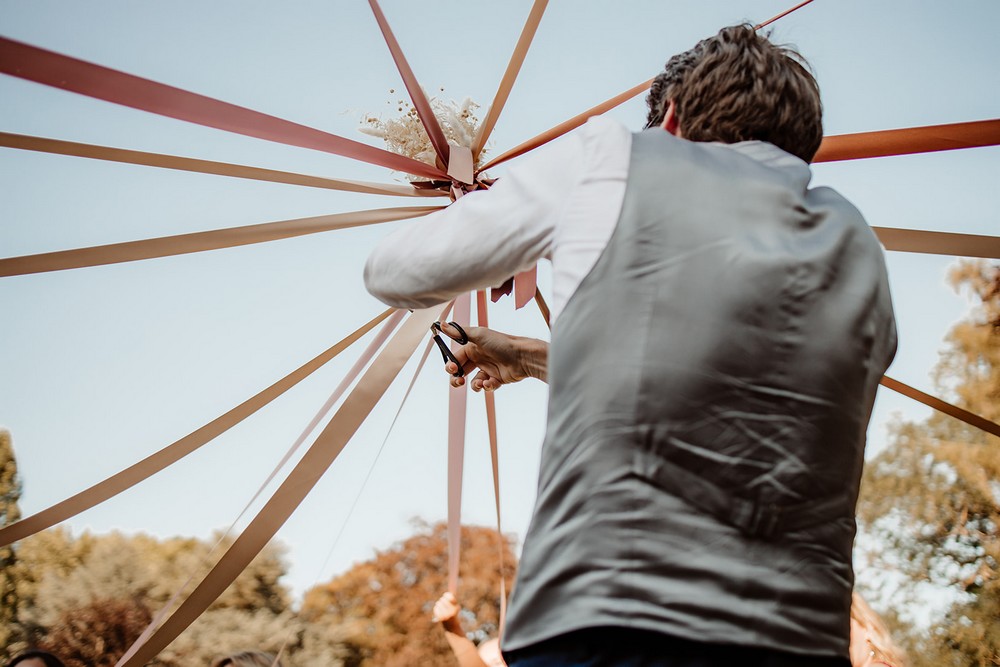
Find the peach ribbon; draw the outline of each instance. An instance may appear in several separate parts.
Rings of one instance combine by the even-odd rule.
[[[377,209],[296,219],[135,241],[9,258],[0,259],[0,277],[21,275],[96,266],[156,258],[272,241],[339,229],[382,223],[421,216],[444,208],[437,206]]]
[[[448,457],[448,507],[447,524],[448,546],[448,591],[457,594],[460,565],[461,535],[461,511],[467,405],[467,384],[456,388],[449,386]],[[469,292],[457,297],[454,303],[454,319],[461,327],[468,327],[470,322],[471,308],[471,298]],[[458,347],[457,343],[452,343],[452,350]]]
[[[33,151],[200,173],[334,190],[383,195],[419,197],[437,197],[445,194],[435,190],[421,189],[408,186],[329,178],[234,164],[162,154],[137,151],[12,133],[0,132],[0,146]]]
[[[890,389],[985,432],[1000,437],[1000,425],[981,416],[954,405],[885,375],[879,383]]]
[[[872,227],[885,249],[893,251],[995,259],[1000,259],[1000,237],[992,236],[878,227]]]
[[[503,535],[501,521],[501,507],[498,458],[498,440],[496,418],[495,395],[491,390],[484,393],[494,489],[498,546],[498,556],[500,579],[500,602],[498,632],[501,638],[505,628],[507,600],[505,577],[505,539]],[[489,327],[486,291],[477,291],[477,322],[480,327]]]
[[[484,148],[507,101],[548,3],[548,0],[535,0],[501,81],[493,101],[477,132],[472,149],[473,156],[478,157]]]
[[[529,270],[517,274],[514,278],[514,287],[515,309],[519,309],[523,307],[533,299],[537,291],[537,264]]]
[[[4,546],[57,524],[125,491],[190,454],[270,403],[320,368],[391,315],[395,309],[388,309],[319,355],[252,397],[205,425],[137,463],[86,489],[50,507],[0,529],[0,546]]]
[[[0,72],[28,80],[129,107],[217,129],[284,144],[326,152],[433,179],[444,177],[444,172],[432,166],[392,152],[239,106],[20,42],[0,36]]]
[[[194,621],[235,579],[268,542],[310,491],[341,452],[424,338],[431,323],[439,317],[443,308],[417,310],[409,317],[385,348],[378,356],[309,449],[253,520],[191,594],[128,660],[119,660],[115,667],[138,667],[147,663]]]

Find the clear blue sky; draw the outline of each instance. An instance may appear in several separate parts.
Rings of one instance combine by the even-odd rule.
[[[84,270],[0,279],[0,423],[11,430],[25,486],[22,509],[32,513],[111,474],[208,422],[333,343],[382,309],[361,285],[361,266],[369,248],[396,225],[383,225],[242,248]],[[177,2],[2,0],[0,34],[364,141],[377,142],[356,132],[363,113],[394,113],[402,87],[366,2]],[[774,26],[774,40],[796,44],[812,63],[824,93],[828,134],[1000,117],[1000,4],[990,0],[957,2],[818,0]],[[0,149],[0,257],[413,202],[403,201]],[[601,2],[553,0],[495,133],[495,154],[655,74],[667,58],[725,24],[768,18],[792,4],[791,0]],[[431,369],[424,372],[327,567],[321,567],[401,399],[411,366],[278,537],[290,547],[291,584],[300,591],[410,533],[409,519],[445,517],[446,379]],[[358,355],[360,346],[259,414],[161,475],[69,522],[72,527],[202,536],[229,523]],[[386,170],[330,155],[234,136],[6,77],[0,78],[0,130],[345,178],[390,181]],[[834,185],[856,203],[873,225],[998,235],[1000,149],[990,148],[817,166],[814,183]],[[418,77],[432,94],[489,104],[531,4],[526,0],[488,3],[386,0],[383,7]],[[890,253],[889,264],[900,329],[900,352],[889,374],[925,390],[945,331],[968,307],[943,284],[949,258]],[[544,420],[545,386],[535,383],[499,392],[504,529],[523,536],[530,511]],[[481,398],[471,397],[465,500],[466,520],[484,524],[492,522],[492,495]],[[517,333],[545,336],[538,313],[503,302],[493,309],[494,325]],[[919,417],[925,410],[883,391],[870,432],[873,447],[884,443],[886,421],[894,410]],[[645,115],[641,97],[612,114],[638,130]]]

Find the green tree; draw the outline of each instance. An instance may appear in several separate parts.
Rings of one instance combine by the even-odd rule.
[[[16,552],[12,546],[0,547],[0,658],[5,660],[12,657],[9,653],[11,645],[17,640],[20,626],[18,619],[18,601],[15,572]],[[9,431],[0,429],[0,526],[5,526],[20,519],[19,501],[22,490]]]
[[[433,603],[447,590],[447,529],[444,523],[431,526],[420,524],[416,534],[330,581],[307,592],[303,603],[302,616],[313,623],[325,623],[349,633],[365,667],[408,667],[415,665],[430,667],[454,667],[455,662],[442,631],[431,620]],[[469,638],[478,642],[496,635],[498,629],[500,573],[498,543],[505,549],[503,575],[509,588],[515,571],[515,559],[507,539],[500,540],[496,531],[488,528],[464,526],[461,533],[461,570],[457,596],[463,608],[460,618]]]
[[[1000,438],[936,412],[924,421],[896,423],[888,448],[866,466],[859,507],[862,531],[868,536],[866,557],[887,586],[866,593],[888,602],[887,619],[895,624],[896,633],[908,647],[916,667],[1000,666],[1000,519]],[[960,406],[996,422],[1000,420],[1000,265],[965,261],[950,273],[954,287],[968,290],[977,302],[969,318],[955,325],[946,337],[946,347],[934,371],[938,391]],[[908,630],[928,591],[950,596],[951,607],[926,630]]]

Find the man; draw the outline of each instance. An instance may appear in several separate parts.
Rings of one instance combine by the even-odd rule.
[[[552,347],[476,328],[458,358],[463,365],[480,367],[472,388],[490,388],[543,371],[550,385],[549,415],[534,514],[525,542],[502,647],[511,666],[843,665],[847,663],[856,501],[867,425],[877,385],[895,350],[895,330],[882,250],[863,218],[842,196],[827,188],[809,189],[809,163],[823,138],[818,87],[795,53],[773,45],[747,25],[728,28],[670,60],[651,88],[648,130],[634,135],[610,119],[596,118],[557,145],[519,162],[487,192],[468,195],[446,210],[406,227],[380,244],[365,267],[368,290],[387,303],[402,307],[426,307],[472,289],[495,285],[546,256],[553,262]]]

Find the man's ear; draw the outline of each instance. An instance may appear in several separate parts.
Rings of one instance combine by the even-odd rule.
[[[665,114],[661,127],[666,131],[673,135],[680,137],[679,124],[677,116],[676,105],[675,101],[671,100]]]

